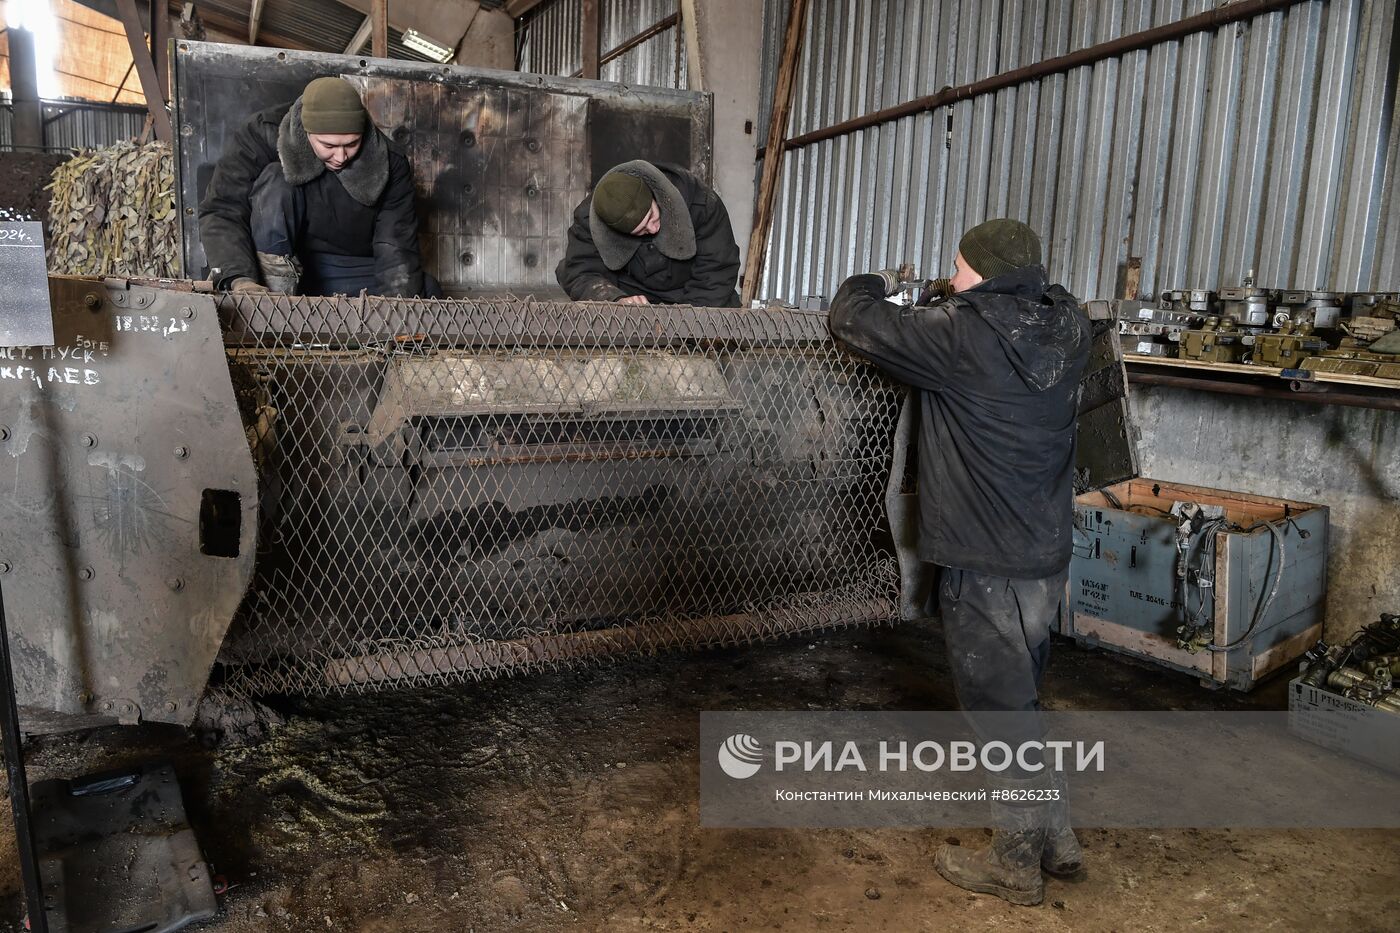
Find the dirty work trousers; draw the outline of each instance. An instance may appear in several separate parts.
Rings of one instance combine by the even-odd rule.
[[[1044,733],[1039,713],[1038,688],[1050,653],[1050,629],[1059,623],[1069,568],[1051,577],[1036,579],[1013,579],[944,567],[939,588],[939,604],[949,662],[959,703],[982,741],[1003,740],[1014,749],[1027,741],[1043,741]],[[1039,755],[1028,755],[1027,763],[1039,764]],[[1025,773],[1014,768],[1012,776]]]

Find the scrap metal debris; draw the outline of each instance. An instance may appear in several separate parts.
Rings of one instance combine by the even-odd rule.
[[[52,227],[49,255],[50,270],[60,274],[166,278],[178,275],[178,251],[173,162],[169,146],[156,141],[142,146],[126,140],[105,148],[85,150],[55,169],[48,187],[53,193],[51,212]]]

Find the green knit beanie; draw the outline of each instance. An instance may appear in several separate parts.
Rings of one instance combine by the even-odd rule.
[[[991,219],[966,231],[959,244],[959,251],[972,269],[985,279],[994,277],[1021,267],[1042,264],[1041,243],[1036,233],[1027,224],[1007,218]]]
[[[593,204],[599,218],[615,231],[630,235],[647,215],[653,200],[651,189],[641,178],[612,170],[597,184],[593,197]]]
[[[323,77],[311,81],[303,91],[301,121],[303,127],[308,134],[362,134],[365,130],[367,114],[359,94],[355,87],[339,77]]]

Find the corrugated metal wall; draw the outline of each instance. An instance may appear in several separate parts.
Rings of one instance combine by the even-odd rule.
[[[45,104],[43,108],[45,121],[44,134],[45,146],[51,149],[71,149],[107,146],[118,141],[140,136],[144,128],[147,115],[145,108],[119,108],[102,105],[65,104]]]
[[[849,272],[913,261],[927,274],[948,274],[961,232],[988,217],[1013,215],[1041,233],[1051,274],[1083,298],[1114,296],[1127,256],[1142,256],[1142,291],[1237,284],[1251,268],[1261,286],[1400,290],[1400,195],[1396,194],[1400,117],[1395,98],[1399,57],[1395,0],[1312,0],[1281,11],[788,152],[761,295],[791,299],[807,294],[830,294]],[[1194,14],[1217,5],[1211,0],[832,0],[812,0],[789,137]],[[763,100],[770,100],[788,0],[766,0],[767,44]]]
[[[580,43],[580,0],[555,0],[537,11],[526,21],[520,54],[520,70],[551,75],[569,76],[581,68]],[[682,89],[686,87],[685,51],[679,27],[673,26],[600,68],[600,77],[604,80],[627,84]],[[601,0],[600,53],[605,54],[678,11],[678,0]]]
[[[106,146],[118,141],[139,136],[145,127],[146,108],[94,103],[85,103],[62,101],[42,101],[44,145],[45,149],[52,151]],[[10,104],[6,103],[0,107],[0,149],[11,149],[13,144],[12,128],[13,114]]]

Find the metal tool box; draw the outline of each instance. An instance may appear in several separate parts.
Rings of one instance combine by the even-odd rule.
[[[1328,508],[1322,505],[1138,478],[1079,495],[1075,507],[1074,547],[1062,634],[1198,676],[1205,684],[1248,690],[1266,676],[1298,658],[1321,637],[1327,572]],[[1229,522],[1186,543],[1185,577],[1180,576],[1179,503],[1193,503],[1211,517]],[[1184,646],[1193,621],[1199,625],[1194,643]]]

